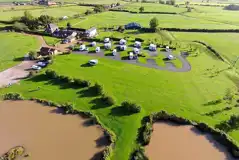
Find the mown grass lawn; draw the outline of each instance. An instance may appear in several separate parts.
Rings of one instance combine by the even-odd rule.
[[[206,43],[211,46],[217,51],[224,57],[232,63],[235,61],[238,56],[239,44],[238,46],[239,34],[237,33],[198,33],[174,32],[173,34],[176,39],[180,41],[193,41],[198,40]]]
[[[29,51],[38,49],[39,45],[39,41],[34,37],[28,36],[22,34],[14,33],[0,33],[0,42],[1,40],[0,47],[1,48],[0,55],[0,71],[4,71],[3,70],[11,67],[21,62],[21,61],[25,54],[27,54]]]
[[[179,28],[197,28],[218,29],[222,29],[239,28],[239,26],[236,26],[228,24],[201,19],[200,20],[196,18],[181,16],[183,15],[176,15],[154,14],[134,14],[122,12],[103,12],[103,13],[91,15],[86,17],[85,19],[81,19],[79,18],[61,22],[58,24],[64,28],[69,21],[74,27],[89,28],[90,26],[94,26],[99,28],[102,27],[109,27],[123,25],[127,24],[131,22],[135,22],[139,23],[143,26],[145,27],[149,27],[149,23],[152,18],[154,17],[158,18],[159,23],[159,27],[174,28],[174,27]]]
[[[60,85],[52,83],[40,75],[27,80],[23,80],[19,85],[15,85],[9,88],[0,90],[0,94],[8,92],[18,92],[28,98],[33,97],[51,100],[55,102],[73,102],[79,110],[91,111],[97,115],[104,126],[113,131],[117,137],[112,159],[117,160],[127,160],[133,148],[137,146],[136,142],[137,130],[140,126],[140,122],[143,116],[163,109],[176,114],[195,121],[205,122],[212,126],[219,123],[223,120],[228,119],[230,115],[238,113],[236,109],[232,108],[234,112],[229,111],[225,111],[214,116],[206,116],[205,113],[224,108],[229,105],[233,107],[235,103],[235,99],[232,104],[221,103],[217,105],[205,106],[204,104],[210,101],[218,99],[223,97],[227,89],[237,90],[236,85],[232,80],[228,78],[228,74],[235,74],[231,70],[227,70],[228,66],[224,63],[205,54],[201,54],[196,57],[189,57],[192,67],[191,72],[177,73],[147,68],[99,57],[99,65],[92,67],[85,67],[85,64],[91,59],[97,58],[85,55],[72,55],[57,56],[53,65],[49,67],[62,75],[89,80],[93,83],[97,82],[103,86],[105,92],[116,100],[116,104],[111,107],[107,107],[91,102],[96,98],[88,94],[86,89],[73,89],[66,86],[68,85]],[[131,115],[124,115],[124,111],[117,108],[123,100],[133,101],[142,106],[142,113]],[[238,131],[228,133],[239,143]],[[215,74],[218,70],[223,72]],[[42,89],[34,91],[37,87]]]
[[[53,46],[62,41],[61,40],[61,39],[53,37],[45,36],[43,36],[44,40],[46,41],[47,45]]]

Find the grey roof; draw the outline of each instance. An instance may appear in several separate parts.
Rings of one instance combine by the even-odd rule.
[[[86,32],[90,32],[97,29],[95,28],[97,27],[93,27],[87,30],[86,31]]]

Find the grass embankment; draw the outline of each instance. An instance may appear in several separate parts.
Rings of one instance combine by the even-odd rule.
[[[47,80],[41,76],[37,76],[27,80],[22,81],[20,85],[17,85],[1,90],[0,93],[15,92],[21,93],[24,97],[28,98],[32,97],[51,100],[57,103],[72,102],[80,110],[91,111],[98,116],[103,125],[113,131],[117,137],[112,159],[117,159],[126,160],[131,152],[137,145],[135,141],[137,136],[137,131],[140,126],[141,119],[145,116],[149,114],[163,109],[170,113],[174,113],[188,119],[207,123],[213,126],[227,119],[236,112],[237,108],[233,108],[229,111],[223,111],[213,116],[205,115],[215,110],[222,110],[227,105],[234,106],[235,102],[233,100],[232,104],[227,104],[223,100],[222,103],[211,105],[205,105],[207,102],[218,99],[223,97],[228,88],[235,89],[236,85],[225,75],[228,71],[221,72],[214,74],[215,72],[225,70],[228,66],[222,62],[212,58],[204,53],[196,57],[189,57],[192,67],[192,72],[177,73],[147,68],[102,58],[98,58],[100,63],[94,67],[88,67],[84,64],[93,57],[82,55],[67,55],[57,57],[53,65],[49,67],[54,70],[59,74],[81,79],[90,80],[92,83],[97,82],[103,85],[105,92],[110,96],[114,97],[117,104],[109,108],[102,105],[95,100],[97,97],[92,96],[86,89],[78,89],[70,88],[66,85],[60,85]],[[141,113],[130,115],[125,115],[124,111],[118,106],[125,100],[129,100],[135,102],[142,107]],[[235,141],[239,141],[238,131],[233,131],[229,133]],[[35,90],[39,86],[41,90]],[[210,77],[213,73],[214,77]]]
[[[14,33],[0,33],[0,39],[1,41],[0,46],[1,50],[0,57],[0,71],[11,67],[19,63],[23,60],[24,55],[28,53],[30,50],[34,50],[38,49],[39,45],[39,44],[38,40],[34,37],[28,36],[22,34]]]

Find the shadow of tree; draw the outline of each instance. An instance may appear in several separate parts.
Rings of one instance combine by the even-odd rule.
[[[94,97],[98,96],[93,87],[89,87],[89,88],[82,90],[76,93],[79,94],[79,97]]]
[[[81,67],[94,67],[88,63],[84,63],[86,64],[82,64]]]
[[[24,57],[16,57],[18,58],[14,58],[13,61],[19,62],[24,61]]]
[[[103,151],[100,152],[96,153],[95,153],[93,157],[89,159],[92,160],[104,160],[103,155]]]
[[[124,107],[120,106],[118,106],[113,108],[112,107],[110,114],[110,115],[115,116],[128,116],[132,114],[126,112]]]
[[[97,139],[95,140],[96,144],[96,147],[99,148],[110,145],[110,141],[106,138],[107,137],[103,135],[101,136]]]
[[[94,99],[89,103],[94,104],[91,108],[92,109],[98,109],[103,108],[110,107],[110,106],[104,103],[101,98],[98,98]]]

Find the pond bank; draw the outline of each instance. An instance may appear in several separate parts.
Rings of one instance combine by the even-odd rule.
[[[84,160],[93,159],[97,159],[97,155],[104,149],[108,142],[103,133],[103,131],[100,127],[95,125],[93,126],[88,123],[88,119],[83,118],[78,115],[64,115],[61,110],[53,107],[45,107],[37,103],[29,101],[5,101],[0,103],[0,129],[2,127],[0,139],[0,155],[5,154],[10,148],[21,145],[26,149],[26,154],[27,152],[30,156],[26,158],[31,160],[54,159],[60,160],[73,159],[80,159]]]
[[[165,160],[163,159],[172,160],[178,159],[189,160],[203,160],[207,159],[214,160],[234,160],[224,147],[217,142],[208,134],[203,134],[198,130],[194,127],[189,125],[179,125],[171,123],[158,122],[153,124],[153,129],[154,129],[149,145],[145,147],[146,153],[150,160]]]

